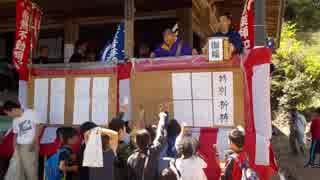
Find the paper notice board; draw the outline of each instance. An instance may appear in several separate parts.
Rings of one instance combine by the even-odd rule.
[[[65,100],[66,86],[66,82],[65,78],[52,78],[51,81],[50,101],[50,124],[64,124],[65,118],[64,116],[65,112]]]
[[[92,75],[86,76],[62,77],[64,76],[54,77],[47,76],[43,77],[32,77],[28,85],[29,89],[28,104],[29,108],[33,108],[41,115],[41,123],[55,125],[79,125],[87,121],[91,121],[99,125],[106,125],[110,119],[116,115],[116,95],[117,85],[116,76],[112,75],[105,76],[100,74],[96,76]]]
[[[107,78],[100,77],[102,78],[93,78],[92,97],[92,121],[99,125],[104,125],[109,121],[108,117],[109,101],[108,102],[109,96],[109,82],[110,78],[106,77]]]
[[[185,122],[188,126],[195,127],[214,127],[218,128],[223,127],[227,128],[239,125],[244,126],[244,88],[243,73],[240,67],[233,67],[231,68],[219,68],[219,70],[212,69],[190,70],[182,70],[137,72],[132,80],[131,92],[132,96],[133,119],[137,124],[140,120],[139,113],[143,107],[145,114],[145,119],[151,124],[158,121],[159,105],[164,104],[169,104],[170,118],[174,118],[180,122]]]
[[[49,80],[46,78],[42,79],[36,79],[34,85],[34,91],[36,95],[34,98],[34,110],[39,114],[41,122],[43,123],[47,123],[48,121],[48,96],[49,96],[48,92],[49,84]]]
[[[186,122],[188,126],[202,127],[223,126],[234,126],[233,98],[234,100],[233,91],[233,72],[202,72],[200,73],[172,73],[172,86],[174,106],[174,116],[177,120]],[[190,91],[192,95],[188,95]],[[178,103],[175,101],[181,101]]]
[[[75,79],[74,96],[74,103],[73,120],[73,124],[80,125],[85,122],[90,121],[90,110],[89,112],[90,106],[90,83],[91,79],[89,78],[77,78]]]

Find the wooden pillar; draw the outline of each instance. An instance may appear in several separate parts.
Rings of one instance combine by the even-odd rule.
[[[126,56],[130,58],[134,56],[134,23],[135,9],[134,0],[125,0],[125,50]]]
[[[258,0],[260,1],[255,1],[254,6],[254,42],[254,46],[264,46],[266,42],[266,27],[265,23],[266,11],[266,0]]]
[[[200,19],[200,27],[202,32],[205,33],[206,36],[210,36],[210,29],[209,31],[210,27],[209,29],[210,21],[210,14],[212,13],[208,12],[211,10],[207,7],[205,8],[203,8],[202,12],[201,10]]]
[[[5,56],[6,56],[7,52],[6,53],[7,45],[7,40],[3,38],[1,38],[0,41],[0,55]]]
[[[177,10],[177,16],[179,23],[179,34],[182,39],[190,45],[190,47],[193,47],[193,39],[192,22],[192,8],[183,8]]]
[[[64,62],[68,62],[68,61],[73,53],[74,47],[74,45],[79,38],[79,25],[73,22],[72,18],[69,18],[65,20],[64,25]]]

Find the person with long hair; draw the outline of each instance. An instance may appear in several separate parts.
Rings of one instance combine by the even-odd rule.
[[[128,160],[129,174],[130,180],[150,180],[148,179],[158,180],[159,176],[158,167],[158,162],[160,158],[160,154],[166,144],[166,128],[168,114],[163,112],[158,115],[160,119],[157,127],[156,136],[152,143],[151,138],[150,132],[144,129],[137,131],[136,136],[136,140],[137,150],[130,156]]]

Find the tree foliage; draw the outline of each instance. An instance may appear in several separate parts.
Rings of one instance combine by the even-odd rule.
[[[272,101],[272,106],[273,110],[277,110],[282,109],[286,110],[290,108],[295,107],[303,111],[309,108],[316,107],[320,105],[319,101],[320,97],[319,91],[320,83],[320,55],[317,53],[318,49],[314,49],[304,42],[297,39],[297,28],[296,24],[290,23],[285,23],[283,27],[281,38],[280,46],[273,58],[273,62],[276,67],[273,77],[271,89]]]
[[[297,26],[299,30],[304,32],[309,31],[315,31],[320,30],[320,7],[316,6],[313,2],[318,0],[287,0],[286,2],[286,6],[285,17],[286,21],[292,21],[297,23]]]

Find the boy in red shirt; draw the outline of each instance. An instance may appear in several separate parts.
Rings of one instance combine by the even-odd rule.
[[[312,120],[310,131],[312,138],[312,143],[310,151],[310,159],[307,165],[305,166],[309,166],[314,167],[315,165],[315,161],[316,155],[320,150],[320,108],[318,108],[315,113],[315,115],[313,119]],[[320,164],[317,165],[320,166]]]
[[[239,167],[248,161],[247,156],[245,152],[243,152],[243,145],[244,147],[245,139],[244,130],[240,129],[241,128],[236,128],[231,131],[229,135],[230,145],[230,150],[227,155],[227,159],[224,170],[222,175],[221,180],[241,180],[242,174],[242,169]]]

